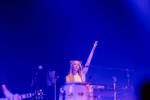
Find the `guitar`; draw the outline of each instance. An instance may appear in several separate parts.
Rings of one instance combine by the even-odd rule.
[[[0,98],[0,100],[20,100],[29,98],[34,97],[36,99],[43,99],[43,95],[44,95],[41,89],[39,90],[38,90],[33,93],[28,93],[15,96],[11,97]]]

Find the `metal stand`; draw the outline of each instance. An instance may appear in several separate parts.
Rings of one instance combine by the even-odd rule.
[[[117,100],[117,96],[116,89],[116,81],[117,81],[116,77],[113,77],[113,81],[114,93],[114,100]]]
[[[34,91],[37,87],[37,82],[39,75],[41,72],[43,68],[43,66],[41,65],[39,65],[38,68],[37,67],[33,73],[31,83],[31,93],[36,92]],[[32,100],[34,100],[33,96],[31,99]]]
[[[57,79],[60,77],[56,76],[54,80],[54,100],[56,100],[56,95],[57,93],[56,94],[57,88],[57,83],[56,85]]]
[[[127,68],[126,70],[127,82],[127,86],[131,85],[130,84],[130,73],[128,72],[130,72]]]
[[[54,85],[54,100],[56,100],[57,94],[56,96],[57,92],[56,94],[57,88],[57,83],[56,83],[58,78],[60,77],[55,75],[55,71],[48,71],[47,80],[47,85],[50,86]]]
[[[31,93],[32,93],[35,87],[34,88],[37,78],[37,73],[36,71],[35,76],[33,75],[31,83]]]
[[[131,70],[132,72],[135,70],[132,70],[126,69],[125,72],[126,70],[127,82],[127,89],[128,91],[132,91],[134,89],[131,89],[132,87],[131,88],[132,84],[130,81],[130,76],[131,72],[130,74]]]

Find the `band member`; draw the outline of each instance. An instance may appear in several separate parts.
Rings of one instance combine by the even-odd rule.
[[[8,89],[6,85],[4,76],[2,72],[2,70],[0,70],[0,84],[2,92],[5,97],[14,97],[14,100],[18,100],[17,95],[18,97],[18,94],[14,94]]]
[[[85,77],[90,65],[90,63],[92,59],[93,55],[97,45],[98,41],[95,41],[95,42],[91,51],[86,62],[84,67],[82,67],[82,62],[78,60],[71,60],[70,63],[70,71],[68,75],[66,77],[66,82],[85,82],[86,81],[86,77]]]

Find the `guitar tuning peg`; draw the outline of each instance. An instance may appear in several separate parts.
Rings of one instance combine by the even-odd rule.
[[[36,100],[40,99],[44,99],[43,98],[44,93],[43,93],[42,89],[38,89],[40,90],[35,91],[34,96]]]

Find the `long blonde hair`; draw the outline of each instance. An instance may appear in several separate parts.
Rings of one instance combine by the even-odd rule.
[[[82,66],[82,61],[76,60],[71,60],[70,63],[70,70],[68,75],[66,76],[68,76],[70,81],[73,82],[74,82],[74,78],[73,75],[74,77],[73,72],[73,65],[76,61],[79,65],[79,68],[78,73],[81,78],[82,82],[83,80],[81,76]]]
[[[78,75],[79,73],[80,75],[82,68],[82,61],[76,60],[71,60],[70,63],[70,73],[73,73],[73,65],[76,61],[79,65]]]

